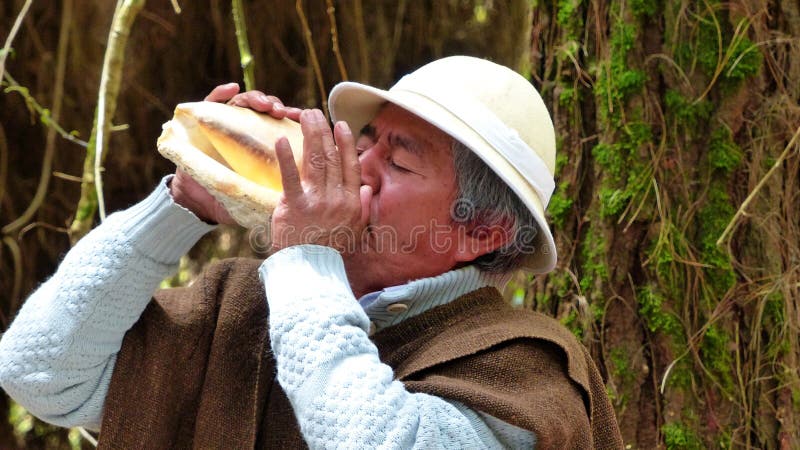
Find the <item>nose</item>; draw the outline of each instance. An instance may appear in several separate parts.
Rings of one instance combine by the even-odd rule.
[[[381,167],[383,162],[375,145],[367,149],[359,155],[359,160],[361,168],[361,177],[362,185],[369,185],[372,189],[373,196],[379,191],[381,183]]]

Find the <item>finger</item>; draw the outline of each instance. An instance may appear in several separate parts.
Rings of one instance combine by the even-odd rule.
[[[219,85],[212,90],[204,99],[205,101],[216,102],[224,102],[230,99],[236,95],[239,91],[239,85],[236,83],[226,83],[228,84]]]
[[[353,135],[347,123],[343,121],[338,121],[334,127],[335,138],[341,162],[342,179],[345,190],[352,193],[358,192],[361,182],[360,166]]]
[[[316,122],[319,126],[326,165],[325,174],[327,187],[331,190],[342,190],[343,186],[342,167],[342,160],[335,140],[331,129],[326,118],[320,110],[315,110]]]
[[[272,102],[263,92],[255,90],[251,90],[236,95],[228,101],[228,104],[244,107],[260,111],[272,108]]]
[[[276,142],[276,155],[278,160],[284,194],[287,202],[293,202],[302,197],[303,193],[300,176],[297,168],[291,147],[287,138],[283,137]]]
[[[283,108],[285,112],[285,117],[296,122],[300,122],[300,115],[302,111],[302,109],[294,107],[289,107],[283,106]]]
[[[300,118],[301,130],[304,136],[303,145],[304,151],[302,160],[304,179],[315,190],[323,189],[325,180],[326,160],[322,142],[322,132],[321,125],[318,117],[314,110],[304,110],[301,114]]]
[[[282,119],[286,117],[287,113],[287,109],[279,98],[271,95],[267,95],[260,91],[254,90],[239,94],[232,98],[228,103],[232,105],[249,108],[262,113],[266,113],[277,119]],[[299,112],[300,110],[296,108],[291,108],[297,111],[296,115],[298,118],[292,120],[299,120]]]

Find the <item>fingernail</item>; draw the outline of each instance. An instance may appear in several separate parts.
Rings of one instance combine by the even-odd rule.
[[[338,121],[335,126],[342,132],[349,133],[350,133],[350,129],[348,124],[344,121]]]
[[[234,86],[238,87],[238,83],[234,82],[230,82],[232,83],[228,83],[224,86],[228,87],[232,87]]]

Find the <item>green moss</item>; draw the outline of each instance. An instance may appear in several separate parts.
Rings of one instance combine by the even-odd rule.
[[[624,164],[627,158],[622,152],[622,147],[619,145],[604,143],[599,143],[592,150],[592,155],[597,163],[600,165],[603,170],[603,175],[606,177],[613,177],[615,180],[619,178],[622,172]]]
[[[628,4],[630,7],[634,15],[638,17],[644,17],[651,16],[656,13],[659,9],[657,2],[654,0],[628,0]]]
[[[560,320],[561,324],[565,326],[568,329],[575,335],[578,340],[582,340],[584,336],[585,331],[580,323],[578,316],[577,310],[573,309],[564,317]]]
[[[569,157],[565,151],[562,151],[557,153],[556,157],[555,176],[559,176],[569,161]]]
[[[613,143],[603,142],[595,146],[592,151],[593,157],[602,170],[603,181],[599,190],[601,216],[606,217],[616,216],[624,211],[629,202],[643,191],[646,180],[642,175],[646,166],[638,155],[642,146],[652,139],[651,126],[638,119],[642,116],[640,110],[626,111],[627,118],[623,117],[621,111],[630,97],[641,92],[646,78],[643,71],[633,68],[628,63],[628,53],[634,47],[637,37],[636,27],[619,19],[612,27],[610,45],[611,52],[610,59],[598,72],[595,90],[600,122],[611,128],[619,131],[617,138]]]
[[[604,187],[599,190],[600,208],[600,215],[605,218],[619,215],[626,207],[632,195],[632,192],[622,189]]]
[[[635,381],[636,375],[631,366],[630,357],[631,353],[621,347],[615,347],[608,353],[608,369],[611,375],[615,380],[614,385],[619,387],[612,400],[617,408],[624,408],[628,401],[628,396],[624,391],[624,386],[631,386]]]
[[[680,336],[682,332],[682,327],[680,322],[674,314],[666,310],[664,305],[665,299],[651,286],[645,286],[638,290],[637,300],[639,305],[639,312],[641,316],[645,321],[650,331],[656,333],[662,332],[671,336]]]
[[[719,381],[723,388],[729,391],[733,389],[733,378],[731,373],[733,366],[733,357],[729,349],[729,345],[733,340],[724,330],[715,325],[711,325],[704,334],[700,349],[703,363],[714,375]]]
[[[745,37],[738,41],[734,47],[730,52],[730,56],[725,67],[723,75],[727,79],[735,81],[742,81],[757,74],[761,68],[762,60],[762,55],[754,43],[749,39]]]
[[[595,94],[598,101],[601,119],[608,121],[613,125],[621,126],[621,118],[617,113],[609,116],[609,112],[619,108],[630,95],[641,92],[646,76],[643,71],[631,68],[627,61],[629,52],[635,44],[637,37],[636,27],[619,19],[612,25],[610,44],[610,60],[605,67],[601,67],[597,75],[597,80],[595,86]]]
[[[575,88],[571,87],[563,87],[559,95],[559,104],[563,107],[567,108],[572,109],[578,100],[578,92]]]
[[[738,145],[734,142],[730,131],[724,127],[720,127],[715,129],[712,133],[709,145],[709,162],[712,168],[719,169],[725,174],[729,174],[742,163],[743,154]]]
[[[736,276],[732,268],[730,257],[724,250],[716,245],[717,240],[735,213],[735,210],[730,201],[728,194],[724,191],[719,182],[712,182],[704,205],[698,212],[697,218],[699,223],[700,235],[701,261],[709,267],[704,269],[707,279],[712,290],[710,294],[712,298],[720,298],[736,282]]]
[[[580,9],[583,0],[559,0],[556,4],[556,21],[566,32],[567,36],[578,36],[583,26],[583,18]]]
[[[719,298],[736,282],[736,275],[732,267],[730,257],[725,251],[716,245],[717,240],[727,226],[735,213],[735,208],[727,192],[727,184],[731,173],[741,165],[743,157],[740,149],[733,140],[729,130],[723,126],[712,131],[709,143],[708,162],[709,174],[708,189],[704,204],[698,212],[697,217],[699,224],[699,247],[701,251],[701,261],[710,267],[704,269],[711,288],[710,296]]]
[[[712,16],[706,11],[711,10],[717,11],[721,10],[717,1],[709,1],[709,8],[704,8],[704,13],[698,21],[696,39],[692,45],[683,46],[676,49],[682,60],[692,60],[696,58],[699,68],[710,78],[718,73],[718,81],[723,89],[729,89],[738,85],[744,80],[757,74],[761,67],[762,61],[762,56],[753,42],[745,36],[734,36],[734,28],[747,29],[747,27],[733,27],[725,17],[717,14]]]
[[[668,450],[676,449],[677,450],[699,450],[703,448],[700,440],[696,434],[687,426],[679,422],[671,422],[664,425],[661,430],[664,438],[664,442]]]
[[[572,210],[573,200],[567,196],[566,192],[569,187],[569,183],[561,183],[558,188],[551,198],[547,210],[555,226],[558,228],[562,228],[568,213]]]
[[[580,280],[581,289],[585,292],[590,291],[600,280],[607,280],[609,275],[606,263],[604,258],[607,254],[607,243],[594,227],[590,227],[582,243],[582,247],[581,251],[582,257],[582,276]]]
[[[713,110],[714,106],[710,101],[704,100],[696,103],[688,99],[675,90],[667,90],[664,97],[664,101],[667,113],[676,119],[682,125],[694,128],[708,120]]]
[[[783,295],[778,291],[772,291],[767,297],[765,301],[763,318],[761,324],[770,325],[770,328],[777,327],[785,323],[785,304]]]
[[[609,361],[611,365],[610,371],[617,379],[622,381],[624,384],[629,385],[635,380],[635,374],[631,367],[630,357],[631,353],[627,350],[620,347],[614,347],[609,353]]]
[[[800,410],[800,388],[794,387],[791,390],[792,399],[792,403],[795,411],[796,411]]]
[[[558,297],[561,298],[565,297],[571,291],[573,287],[573,283],[571,278],[568,272],[561,270],[563,271],[557,271],[551,272],[548,278],[549,283],[553,286],[553,290]]]

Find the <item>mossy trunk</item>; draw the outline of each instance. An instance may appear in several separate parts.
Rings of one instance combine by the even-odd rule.
[[[800,385],[797,372],[798,346],[798,177],[797,147],[760,192],[720,247],[716,244],[744,199],[765,175],[800,125],[798,47],[784,37],[799,35],[796,2],[680,2],[644,0],[607,2],[568,0],[537,8],[535,21],[542,24],[540,79],[546,80],[560,138],[559,187],[550,208],[556,227],[561,260],[559,269],[544,280],[533,280],[530,298],[534,307],[554,313],[591,347],[605,373],[626,442],[637,448],[799,448]]]

